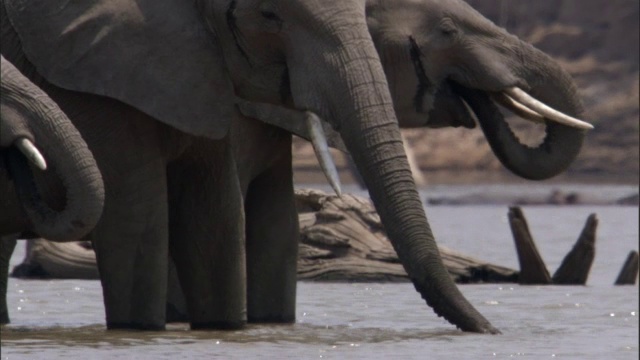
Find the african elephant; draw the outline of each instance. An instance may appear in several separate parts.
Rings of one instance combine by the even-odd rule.
[[[56,241],[70,241],[81,238],[94,228],[102,213],[104,198],[104,186],[101,175],[91,152],[77,130],[55,102],[3,57],[1,57],[0,102],[0,200],[0,235],[3,239],[0,246],[0,323],[7,323],[9,319],[6,304],[7,274],[10,256],[15,245],[15,233],[23,237],[38,234]],[[37,179],[56,183],[65,190],[58,192],[58,197],[51,197],[45,182]],[[25,158],[29,159],[37,169],[35,177]]]
[[[338,130],[367,181],[373,199],[401,259],[422,294],[439,314],[464,330],[486,332],[497,331],[463,297],[444,270],[408,167],[386,79],[366,26],[364,2],[358,1],[334,2],[308,1],[195,1],[124,1],[60,2],[5,0],[7,26],[3,25],[3,53],[15,63],[26,64],[22,52],[48,82],[47,91],[63,107],[91,145],[111,136],[112,147],[91,147],[105,178],[106,195],[104,216],[93,234],[104,288],[108,327],[131,326],[150,328],[163,326],[164,301],[159,307],[153,299],[162,299],[163,247],[167,237],[161,224],[168,217],[172,252],[189,305],[192,327],[237,326],[247,321],[293,321],[295,310],[296,225],[290,174],[290,159],[278,162],[278,169],[254,175],[244,195],[238,192],[244,172],[251,172],[241,157],[226,150],[228,128],[236,119],[234,96],[253,101],[270,102],[317,113]],[[129,194],[136,175],[109,168],[114,164],[135,173],[144,150],[158,146],[139,144],[127,150],[131,130],[148,142],[173,141],[176,130],[167,131],[171,127],[193,136],[210,138],[219,148],[181,152],[181,160],[144,161],[145,186],[132,197],[110,202],[110,193]],[[146,218],[158,219],[154,226],[141,224],[128,234],[123,227],[131,217],[114,210],[168,196],[168,205],[157,200]],[[118,133],[105,132],[95,137],[81,118],[93,115],[96,131],[120,118],[131,127]],[[203,160],[217,164],[210,172],[199,170]],[[138,248],[139,238],[156,240],[153,246]],[[132,107],[137,109],[156,122],[135,118]],[[194,174],[208,181],[190,182],[184,174]],[[203,202],[219,209],[195,212]],[[283,210],[273,214],[273,198],[282,193],[275,203]],[[7,47],[7,29],[17,32]],[[274,130],[265,126],[264,136],[272,139]],[[241,236],[246,215],[246,246]],[[128,299],[141,299],[130,306],[121,305]],[[238,144],[247,143],[246,138],[238,137]],[[87,94],[114,98],[118,102]],[[280,181],[286,172],[290,179]],[[291,142],[287,134],[282,143]],[[150,252],[157,261],[148,260]],[[245,287],[245,251],[247,262]]]

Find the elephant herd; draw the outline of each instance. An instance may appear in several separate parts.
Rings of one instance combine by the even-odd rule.
[[[298,226],[292,179],[292,133],[310,139],[319,137],[307,119],[321,119],[330,144],[349,152],[363,178],[391,242],[416,289],[437,314],[464,331],[499,333],[463,296],[444,269],[404,152],[399,127],[475,127],[476,118],[497,158],[513,173],[531,180],[547,179],[565,170],[577,156],[590,125],[577,119],[584,112],[571,77],[552,58],[493,24],[461,0],[135,0],[1,0],[2,64],[0,195],[0,235],[40,236],[59,241],[91,238],[97,255],[108,328],[164,329],[168,265],[173,260],[186,298],[191,328],[238,328],[247,323],[289,323],[295,321]],[[538,147],[523,146],[507,125],[498,104],[524,119],[546,124],[547,136]],[[8,256],[0,256],[6,274]],[[6,276],[1,283],[6,297]]]

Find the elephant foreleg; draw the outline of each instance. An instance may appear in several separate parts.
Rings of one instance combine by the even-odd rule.
[[[7,291],[10,259],[13,253],[17,240],[17,236],[11,235],[0,237],[0,324],[6,324],[10,322],[7,304]]]
[[[277,322],[295,322],[296,287],[297,277],[297,257],[299,237],[298,215],[295,206],[291,162],[290,141],[285,156],[280,157],[276,164],[254,179],[249,186],[246,199],[247,235],[247,246],[248,322],[272,323]]]
[[[88,145],[101,171],[105,186],[105,199],[102,217],[91,234],[103,290],[107,329],[125,328],[130,329],[163,330],[165,326],[168,248],[168,215],[166,169],[166,153],[161,149],[165,128],[155,120],[121,102],[104,97],[68,91],[43,82],[42,87],[72,121]]]
[[[121,182],[106,200],[102,221],[94,232],[93,242],[103,288],[107,325],[108,329],[127,328],[150,330],[162,330],[165,326],[168,256],[168,213],[166,197],[167,191],[164,165],[162,161],[152,161]]]
[[[170,164],[168,170],[170,202],[170,249],[186,299],[192,329],[204,328],[225,329],[236,329],[246,325],[246,279],[244,237],[244,212],[242,196],[236,170],[236,166],[227,141],[200,140],[181,158]]]

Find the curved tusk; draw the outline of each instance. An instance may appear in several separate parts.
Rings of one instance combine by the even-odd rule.
[[[341,198],[341,186],[339,177],[336,166],[330,153],[325,134],[319,117],[312,112],[306,111],[305,113],[306,117],[305,120],[314,150],[321,167],[331,186],[337,195]]]
[[[27,138],[22,137],[14,141],[14,145],[25,155],[28,160],[38,168],[43,171],[47,169],[47,165],[45,160],[43,156],[33,143]]]
[[[545,117],[518,102],[514,100],[506,94],[502,93],[493,93],[492,96],[494,100],[503,106],[522,118],[536,123],[540,123],[545,124]]]
[[[511,87],[504,91],[509,97],[530,109],[535,111],[549,120],[555,121],[561,124],[585,130],[593,129],[592,125],[581,120],[572,117],[554,109],[534,98],[518,87]]]

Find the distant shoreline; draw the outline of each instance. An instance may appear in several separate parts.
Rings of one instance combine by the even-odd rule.
[[[439,170],[433,171],[429,170],[423,172],[427,182],[427,186],[432,185],[462,185],[485,184],[524,184],[579,184],[594,185],[598,184],[617,185],[634,185],[638,186],[640,182],[640,175],[631,173],[615,174],[573,173],[566,173],[545,181],[531,181],[519,178],[507,172],[491,171],[476,171],[462,170],[458,171],[444,170]],[[325,183],[326,180],[320,169],[312,167],[294,167],[294,180],[296,184],[312,184]],[[342,183],[347,184],[354,184],[355,182],[350,172],[345,170],[339,171]]]

